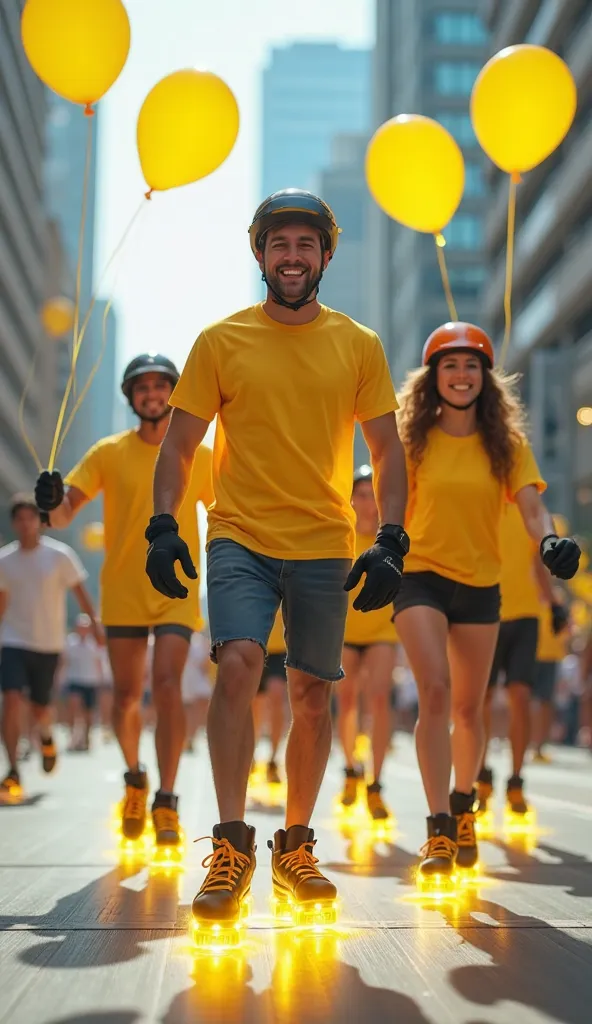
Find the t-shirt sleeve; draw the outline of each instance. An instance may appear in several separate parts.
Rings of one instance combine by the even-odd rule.
[[[363,422],[380,416],[398,409],[398,404],[386,356],[381,342],[376,334],[372,334],[367,342],[360,375],[356,400],[355,414],[358,421]]]
[[[513,466],[508,483],[508,499],[514,502],[517,493],[526,486],[534,485],[541,494],[546,488],[546,483],[542,477],[530,444],[525,439],[516,452]]]
[[[178,382],[173,391],[169,401],[172,406],[183,410],[195,416],[210,422],[214,419],[221,407],[221,395],[212,337],[203,331],[195,343],[189,355]]]
[[[62,563],[62,578],[66,587],[70,589],[78,585],[88,578],[88,574],[78,556],[72,549],[68,548],[63,554]]]
[[[104,446],[97,444],[90,448],[80,461],[65,478],[65,482],[68,486],[75,487],[83,493],[90,501],[103,489],[103,474]]]

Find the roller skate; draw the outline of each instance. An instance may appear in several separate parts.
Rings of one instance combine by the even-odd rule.
[[[381,794],[382,787],[379,782],[375,781],[372,784],[367,786],[366,795],[368,810],[373,821],[384,824],[391,819],[391,814],[383,801]]]
[[[493,773],[491,769],[483,767],[479,773],[476,784],[476,796],[477,800],[476,821],[476,831],[479,836],[492,835],[494,828],[493,812],[490,806],[490,801],[493,794]]]
[[[476,793],[474,789],[469,795],[454,790],[450,795],[450,806],[451,814],[456,818],[457,832],[457,852],[456,865],[459,870],[459,877],[461,881],[467,883],[477,878],[479,874],[478,849],[475,825],[475,813]]]
[[[143,839],[146,825],[148,791],[148,782],[147,775],[144,769],[140,768],[136,772],[129,771],[124,774],[125,788],[125,795],[120,807],[121,817],[121,835],[120,850],[122,854],[132,857],[137,857],[144,854],[144,843]]]
[[[336,923],[338,904],[336,887],[317,869],[318,859],[312,854],[315,844],[314,831],[306,826],[294,825],[286,830],[280,829],[275,833],[273,842],[268,840],[268,847],[272,852],[272,874],[274,911],[276,918],[297,927],[318,929]]]
[[[48,774],[54,770],[57,762],[57,750],[52,736],[50,735],[47,737],[41,737],[40,741],[43,771]]]
[[[152,806],[152,819],[154,831],[154,846],[152,852],[151,865],[156,868],[175,868],[181,864],[184,851],[183,833],[180,827],[177,807],[178,798],[171,794],[164,794],[159,791],[155,794],[155,798]]]
[[[219,951],[240,945],[250,906],[250,895],[251,881],[256,865],[255,829],[240,820],[216,825],[213,830],[213,852],[204,859],[203,866],[208,868],[208,873],[192,904],[192,935],[195,946],[214,951]]]
[[[356,804],[358,796],[358,787],[363,777],[363,771],[352,768],[345,768],[345,778],[344,787],[340,799],[340,803],[343,808],[351,808]]]
[[[19,772],[16,768],[12,767],[5,778],[0,783],[0,803],[18,803],[23,799],[24,793],[20,780]]]
[[[427,818],[428,838],[420,852],[421,859],[417,870],[416,883],[420,893],[436,897],[454,894],[456,890],[457,826],[456,817],[441,813]]]
[[[266,769],[266,780],[269,785],[281,785],[281,780],[276,762],[273,759],[268,762]]]
[[[527,832],[535,823],[535,813],[528,805],[524,797],[523,788],[523,779],[515,773],[507,782],[507,802],[504,815],[504,824],[509,832]]]

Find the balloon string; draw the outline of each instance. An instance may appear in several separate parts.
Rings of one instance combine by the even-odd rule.
[[[25,421],[25,403],[31,384],[33,380],[39,354],[39,341],[38,343],[37,350],[30,366],[23,391],[19,402],[18,419],[21,435],[30,454],[35,462],[38,472],[42,471],[42,465],[34,445],[27,431]]]
[[[88,188],[89,184],[92,153],[93,131],[93,123],[89,116],[87,131],[87,135],[85,161],[83,178],[82,205],[78,244],[78,251],[76,273],[74,321],[73,328],[71,362],[75,369],[75,345],[79,327],[81,285],[84,248],[85,230],[88,202]],[[73,386],[76,393],[76,379],[74,375]],[[94,113],[91,108],[90,115]]]
[[[446,243],[444,237],[440,232],[434,235],[438,261],[442,279],[443,286],[451,320],[458,321],[458,316],[451,289],[447,267],[444,252],[444,247]]]
[[[103,359],[106,347],[107,337],[107,319],[112,306],[113,300],[111,297],[106,304],[103,314],[102,323],[102,338],[101,345],[98,356],[89,374],[85,384],[72,409],[66,424],[64,428],[57,452],[58,456],[60,451],[76,415],[85,398]]]
[[[498,365],[501,371],[504,367],[510,341],[512,322],[512,290],[513,274],[516,204],[517,186],[521,179],[519,174],[513,173],[510,178],[508,204],[506,259],[506,269],[504,299],[505,329]]]
[[[144,200],[142,200],[124,231],[118,243],[106,264],[84,319],[76,344],[76,360],[85,336],[91,316],[97,300],[97,294],[107,273],[128,239],[137,220],[142,212],[146,208]],[[48,469],[52,470],[55,464],[55,460],[60,451],[71,426],[75,415],[80,407],[83,398],[88,391],[89,385],[88,381],[70,414],[58,444],[54,436],[55,450],[53,446]],[[65,397],[67,402],[71,389],[73,380],[73,370],[72,368],[66,387]],[[102,353],[97,360],[96,368],[92,372],[91,383],[102,358]],[[110,300],[107,307],[111,308],[112,300]]]

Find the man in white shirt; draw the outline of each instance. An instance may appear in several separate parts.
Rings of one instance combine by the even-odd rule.
[[[0,549],[0,688],[2,692],[2,737],[9,764],[8,776],[0,783],[0,799],[18,798],[22,793],[17,765],[17,749],[22,719],[21,710],[22,696],[28,696],[40,738],[43,769],[48,773],[54,769],[57,755],[51,729],[52,718],[51,703],[55,673],[66,639],[66,596],[71,589],[81,608],[90,618],[93,629],[100,643],[101,635],[91,599],[83,584],[87,574],[75,552],[65,544],[41,535],[40,515],[33,498],[17,494],[10,507],[11,521],[17,540]]]
[[[98,689],[103,681],[103,663],[102,653],[92,633],[92,625],[89,616],[82,613],[77,616],[75,628],[67,637],[63,660],[63,671],[68,703],[68,718],[71,731],[71,750],[86,751],[90,750],[90,735],[97,704]],[[81,722],[83,731],[81,736],[78,727]]]

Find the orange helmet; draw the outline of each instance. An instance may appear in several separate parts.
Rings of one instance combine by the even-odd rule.
[[[422,356],[422,365],[428,365],[434,357],[446,351],[457,350],[473,350],[483,356],[491,369],[494,364],[494,349],[490,338],[481,328],[473,324],[465,322],[447,322],[431,333],[424,345]]]

